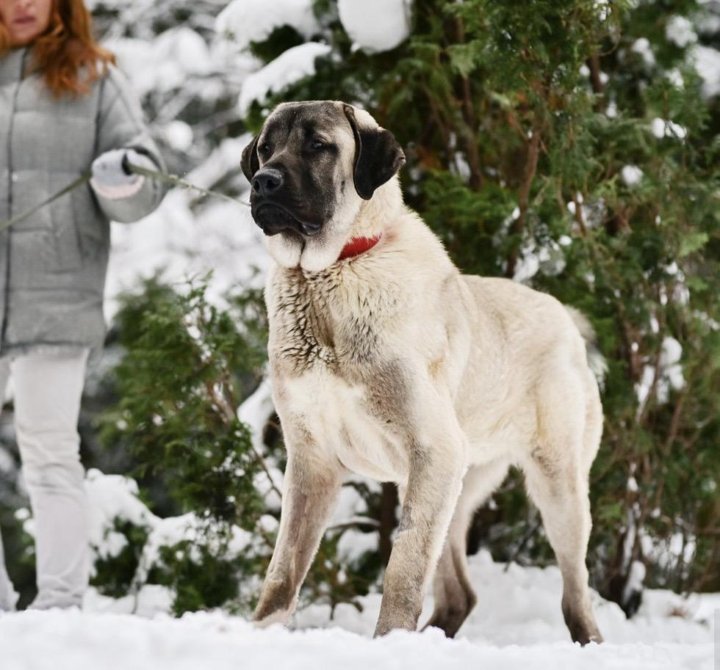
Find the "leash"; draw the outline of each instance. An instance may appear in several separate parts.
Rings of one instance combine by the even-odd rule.
[[[150,178],[171,185],[198,192],[206,196],[220,198],[233,203],[249,207],[250,205],[225,194],[203,188],[193,184],[176,175],[145,168],[132,164],[125,160],[122,166],[127,172]],[[87,170],[66,186],[38,204],[6,221],[0,221],[0,232],[28,218],[41,209],[88,182],[92,176],[91,171]]]
[[[176,175],[171,174],[141,167],[130,163],[125,159],[122,166],[129,172],[139,175],[148,177],[174,186],[178,186],[185,189],[196,191],[206,196],[220,198],[233,203],[249,207],[249,203],[238,200],[228,195],[200,187],[189,182]]]

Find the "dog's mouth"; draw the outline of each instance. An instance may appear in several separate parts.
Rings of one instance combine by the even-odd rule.
[[[287,208],[275,202],[261,202],[252,206],[252,215],[255,221],[263,231],[265,235],[271,236],[281,233],[288,233],[308,237],[316,236],[321,230],[322,224],[315,222],[311,222],[299,219]]]

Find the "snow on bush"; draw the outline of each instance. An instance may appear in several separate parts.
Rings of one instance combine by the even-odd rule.
[[[268,375],[261,383],[252,395],[247,398],[238,409],[238,418],[247,425],[250,430],[253,444],[259,451],[262,447],[262,431],[268,420],[272,415],[274,411],[274,407],[272,399],[272,388],[270,379]]]
[[[642,59],[646,67],[650,68],[654,66],[656,62],[652,48],[648,39],[644,37],[636,40],[631,47],[631,51],[639,55]]]
[[[674,138],[682,140],[687,136],[687,130],[682,126],[672,121],[659,118],[653,118],[650,128],[652,133],[657,139],[668,138]]]
[[[270,94],[280,92],[292,84],[304,78],[315,74],[315,62],[318,57],[327,56],[331,50],[330,46],[316,42],[309,42],[289,49],[255,73],[248,76],[243,83],[238,103],[240,115],[245,116],[253,102],[264,103]]]
[[[136,481],[120,475],[106,475],[96,469],[91,469],[87,472],[85,484],[89,509],[89,537],[91,546],[96,558],[106,559],[116,557],[128,543],[127,537],[117,530],[117,522],[125,522],[141,528],[152,529],[159,521],[139,498],[139,491]]]
[[[513,280],[522,283],[528,282],[539,272],[547,276],[556,276],[564,270],[566,263],[564,254],[560,245],[555,240],[549,239],[540,242],[533,238],[523,242],[519,252],[519,257],[515,269]]]
[[[694,63],[696,71],[703,81],[703,94],[705,98],[710,98],[720,94],[720,51],[711,47],[697,45],[692,49],[691,58]]]
[[[674,337],[665,337],[662,343],[660,355],[657,366],[649,364],[645,365],[640,382],[635,385],[635,389],[639,406],[638,413],[642,410],[654,386],[655,395],[659,404],[667,403],[671,390],[679,390],[686,386],[681,362],[683,347]]]
[[[153,42],[131,38],[123,38],[107,41],[104,45],[117,55],[119,66],[130,78],[136,92],[142,96],[155,91],[170,91],[182,87],[186,82],[188,77],[205,75],[217,66],[204,39],[196,32],[190,28],[182,27],[166,31]],[[153,67],[147,67],[148,63],[153,63]]]
[[[696,548],[696,542],[694,536],[686,537],[681,532],[676,532],[665,538],[659,538],[642,531],[640,539],[644,559],[657,569],[671,573],[676,570],[678,565],[685,566],[681,573],[686,575],[691,566]]]
[[[373,533],[363,532],[351,529],[342,534],[337,547],[338,557],[342,562],[346,562],[352,565],[358,563],[360,559],[369,553],[376,553],[378,550],[378,533]]]
[[[593,7],[601,21],[605,21],[609,18],[611,11],[610,3],[609,0],[594,0]]]
[[[263,429],[274,412],[274,405],[272,399],[272,389],[269,376],[266,376],[253,394],[246,399],[238,409],[238,418],[249,428],[253,447],[257,453],[263,453],[265,449],[263,442]],[[282,488],[283,473],[269,461],[266,459],[266,467],[256,474],[255,485],[265,501],[268,509],[279,511],[281,503],[280,492]]]
[[[231,526],[229,538],[223,538],[207,532],[207,520],[202,519],[193,513],[187,513],[181,516],[160,519],[155,523],[143,549],[136,577],[137,583],[145,583],[151,570],[166,566],[165,549],[186,545],[186,549],[176,549],[175,559],[186,559],[199,566],[203,563],[203,548],[215,556],[222,556],[226,560],[233,560],[252,547],[254,539],[250,533],[236,526]]]
[[[308,39],[319,30],[319,25],[313,11],[313,0],[248,0],[234,0],[218,15],[215,26],[217,33],[233,42],[239,50],[244,50],[253,42],[261,42],[268,38],[277,27],[290,26]]]
[[[183,121],[179,120],[173,120],[166,125],[162,130],[162,134],[163,138],[171,148],[177,151],[184,152],[188,151],[192,145],[194,133],[191,126]]]
[[[692,24],[686,17],[675,15],[670,18],[666,25],[666,38],[677,46],[683,48],[697,41],[697,35],[694,30]]]
[[[92,586],[84,600],[90,609],[140,613],[150,616],[160,612],[177,614],[205,606],[221,606],[231,601],[246,612],[259,585],[257,577],[269,558],[270,545],[264,538],[272,537],[277,530],[277,520],[267,515],[261,517],[256,534],[232,525],[226,530],[193,513],[160,519],[150,511],[140,498],[137,483],[131,478],[118,475],[106,475],[94,468],[87,472],[86,487],[88,498]],[[32,536],[34,529],[29,510],[18,511],[25,532]]]
[[[621,178],[625,185],[632,187],[637,186],[641,182],[643,175],[643,171],[635,165],[625,165],[621,171]]]
[[[409,36],[410,30],[411,0],[338,0],[339,17],[343,27],[353,41],[356,48],[369,52],[381,52],[395,48]]]

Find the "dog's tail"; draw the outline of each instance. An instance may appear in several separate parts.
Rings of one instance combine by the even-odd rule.
[[[600,388],[603,389],[608,368],[607,363],[599,348],[597,335],[588,318],[581,312],[573,307],[565,306],[568,313],[585,341],[586,347],[588,365],[595,377]]]

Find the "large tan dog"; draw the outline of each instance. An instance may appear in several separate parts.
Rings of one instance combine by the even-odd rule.
[[[269,351],[274,397],[288,452],[279,536],[254,618],[261,623],[288,621],[345,475],[350,471],[399,485],[403,513],[386,573],[377,635],[396,628],[416,630],[425,587],[435,567],[435,610],[429,623],[454,635],[476,602],[466,570],[465,537],[471,515],[516,463],[525,473],[528,492],[539,508],[563,576],[562,610],[573,640],[583,643],[602,640],[591,609],[585,555],[591,524],[588,496],[588,473],[601,439],[602,413],[597,384],[587,364],[585,342],[575,323],[578,319],[553,298],[509,281],[461,275],[434,234],[404,203],[396,174],[405,158],[394,137],[365,112],[336,101],[281,104],[269,116],[260,134],[243,153],[242,168],[252,185],[251,202],[254,219],[266,234],[267,247],[278,265],[269,274],[266,297],[270,321]]]

